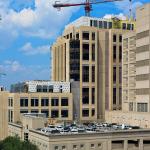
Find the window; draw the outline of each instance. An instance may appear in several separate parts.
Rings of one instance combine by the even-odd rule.
[[[62,146],[62,150],[66,150],[66,146]]]
[[[83,52],[82,50],[83,56],[83,60],[89,60],[89,44],[83,44]]]
[[[68,98],[62,98],[61,101],[61,106],[68,106]]]
[[[119,35],[119,41],[121,44],[122,40],[122,35]]]
[[[92,104],[95,104],[95,88],[92,88]]]
[[[82,69],[83,69],[82,76],[82,81],[85,82],[89,82],[89,66],[83,66]]]
[[[92,44],[92,61],[95,61],[95,44]]]
[[[8,122],[13,122],[13,111],[12,110],[8,110]]]
[[[99,21],[99,28],[102,28],[103,26],[103,25],[102,21]]]
[[[36,109],[34,109],[30,111],[32,112],[30,113],[38,113],[40,112]]]
[[[108,22],[104,21],[104,29],[107,29],[107,23]]]
[[[98,143],[98,147],[101,147],[103,145],[100,143]]]
[[[113,67],[113,82],[116,83],[116,67]]]
[[[95,66],[92,66],[92,82],[95,82]]]
[[[28,133],[24,133],[24,141],[28,141]]]
[[[112,27],[112,22],[108,22],[108,28],[111,29]]]
[[[77,149],[77,145],[73,145],[73,149],[76,150]]]
[[[81,143],[80,148],[84,148],[84,145],[82,144]]]
[[[79,33],[76,33],[76,39],[79,39]]]
[[[82,116],[85,117],[89,117],[89,110],[88,109],[84,109],[83,111],[82,109]]]
[[[8,106],[13,107],[13,99],[14,98],[10,97],[8,99]]]
[[[116,104],[116,88],[114,86],[113,91],[113,104]]]
[[[113,36],[113,42],[116,42],[117,40],[117,38],[115,34]]]
[[[43,88],[43,92],[47,92],[48,90],[48,86],[44,85]]]
[[[137,103],[137,111],[140,112],[147,112],[148,110],[148,104],[146,103]]]
[[[122,29],[124,29],[125,31],[126,27],[126,23],[123,23],[122,25]]]
[[[46,116],[47,118],[49,115],[49,111],[47,110],[43,110],[42,108],[41,113],[44,113]]]
[[[51,101],[51,106],[59,106],[59,99],[57,98],[52,98]]]
[[[38,106],[39,104],[39,100],[36,98],[31,98],[31,106]]]
[[[97,27],[98,25],[98,24],[97,20],[94,20],[94,27]]]
[[[116,60],[116,45],[113,45],[113,59],[115,63]]]
[[[41,85],[37,85],[37,92],[42,92],[42,86]]]
[[[28,107],[28,98],[20,98],[20,107]]]
[[[58,118],[59,116],[59,111],[57,110],[52,110],[51,113],[51,118]]]
[[[24,113],[22,114],[27,113],[28,113],[28,110],[20,110],[20,113]]]
[[[93,24],[93,20],[90,20],[90,26],[94,25]]]
[[[91,148],[94,148],[96,146],[93,144],[91,144]]]
[[[92,40],[95,40],[95,32],[92,32]]]
[[[51,93],[53,93],[53,86],[51,85],[52,86],[48,86],[48,91]]]
[[[68,116],[68,110],[61,110],[61,117],[63,118],[67,118]]]
[[[129,102],[129,111],[133,111],[133,102]]]
[[[41,106],[49,106],[49,99],[47,98],[42,98],[41,101]]]
[[[89,40],[89,32],[83,32],[82,35],[82,39],[85,40]]]
[[[85,104],[89,104],[89,88],[82,88],[82,103]]]
[[[122,67],[119,67],[119,82],[121,85],[122,81]]]
[[[119,60],[121,63],[122,57],[122,46],[119,46]]]
[[[92,116],[95,116],[95,109],[92,109]]]
[[[57,150],[58,150],[58,146],[55,146],[54,149]]]
[[[127,24],[127,30],[131,30],[131,24]]]

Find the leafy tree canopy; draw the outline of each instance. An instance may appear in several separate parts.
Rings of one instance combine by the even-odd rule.
[[[36,145],[35,145],[30,142],[21,141],[18,137],[8,137],[2,141],[0,141],[0,150],[39,150]]]

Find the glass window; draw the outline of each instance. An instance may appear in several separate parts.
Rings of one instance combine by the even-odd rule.
[[[83,109],[82,112],[82,116],[85,117],[89,117],[89,110],[87,109]]]
[[[20,107],[28,107],[28,98],[20,98]]]
[[[92,82],[95,82],[95,66],[92,66]]]
[[[89,44],[83,44],[83,52],[82,50],[83,56],[83,60],[89,60]]]
[[[112,27],[112,22],[108,22],[108,28],[111,29]]]
[[[116,49],[117,49],[116,45],[113,45],[113,60],[115,63],[116,59]]]
[[[89,32],[83,32],[82,35],[82,39],[85,40],[89,40]]]
[[[41,106],[49,106],[49,99],[47,98],[42,98],[41,101]]]
[[[92,40],[95,40],[95,32],[92,32]]]
[[[61,110],[61,117],[66,118],[68,117],[68,110]]]
[[[92,88],[92,104],[95,104],[95,88]]]
[[[94,20],[94,27],[97,27],[98,25],[98,24],[97,20]]]
[[[52,110],[51,113],[51,118],[58,118],[59,116],[59,111],[57,110]]]
[[[117,37],[114,33],[113,38],[113,42],[116,42],[117,41]]]
[[[126,27],[126,23],[123,23],[122,25],[122,29],[124,29],[125,31]]]
[[[114,86],[113,91],[113,104],[116,104],[116,88]]]
[[[107,21],[104,21],[104,29],[107,29]]]
[[[85,104],[89,104],[89,88],[82,88],[82,103]]]
[[[49,115],[49,111],[44,109],[43,110],[42,108],[41,113],[44,113],[46,116],[47,118]]]
[[[99,21],[99,28],[103,28],[103,24],[102,21]]]
[[[114,65],[113,70],[113,82],[116,83],[116,67]]]
[[[89,82],[89,66],[83,66],[82,69],[83,69],[82,76],[82,81],[85,82]]]
[[[62,98],[61,101],[61,106],[68,106],[68,98]]]
[[[59,99],[57,98],[52,98],[51,101],[51,106],[59,106]]]
[[[95,61],[95,44],[92,44],[92,61]]]
[[[39,100],[36,98],[31,98],[31,106],[38,106]]]
[[[95,109],[92,109],[92,116],[95,116]]]

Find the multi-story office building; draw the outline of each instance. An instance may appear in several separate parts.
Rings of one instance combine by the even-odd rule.
[[[123,105],[122,103],[123,108],[123,112],[119,112],[115,113],[111,112],[107,116],[110,120],[114,122],[118,122],[122,121],[125,122],[129,124],[138,125],[145,127],[148,127],[150,123],[150,90],[150,81],[149,77],[150,71],[150,66],[149,62],[150,58],[150,4],[148,3],[138,8],[136,12],[137,19],[136,22],[136,28],[135,32],[131,32],[123,36]],[[109,115],[112,117],[108,117]],[[123,120],[121,119],[124,118]]]
[[[71,81],[72,79],[78,83],[79,90],[75,92],[78,97],[74,98],[76,104],[80,111],[76,112],[78,120],[90,120],[103,119],[104,115],[105,107],[109,110],[114,110],[121,109],[121,103],[122,99],[121,92],[121,81],[122,75],[121,75],[122,45],[122,34],[128,30],[133,30],[134,26],[134,22],[124,21],[130,25],[130,28],[123,28],[122,21],[115,19],[106,20],[94,18],[85,17],[81,17],[76,21],[67,26],[62,36],[57,39],[56,43],[53,44],[52,49],[52,80],[57,81]],[[106,100],[106,106],[104,105]],[[102,24],[102,26],[99,25]]]
[[[9,93],[8,98],[8,121],[11,122],[15,122],[19,120],[20,116],[20,114],[25,113],[45,113],[47,117],[56,119],[61,120],[71,121],[72,119],[72,95],[70,92],[70,83],[68,82],[60,82],[40,81],[27,81],[29,82],[21,83],[12,86],[11,90],[16,92],[14,93]],[[27,91],[25,92],[19,92],[21,91]]]

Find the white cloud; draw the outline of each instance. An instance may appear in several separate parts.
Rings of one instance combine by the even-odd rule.
[[[9,5],[9,1],[7,0],[4,2],[0,2],[0,13],[2,16],[2,20],[0,24],[0,34],[1,34],[3,38],[4,36],[8,37],[7,33],[8,35],[9,33],[9,38],[15,39],[18,35],[32,36],[35,37],[44,38],[48,39],[56,37],[57,35],[64,26],[69,20],[69,19],[74,11],[75,12],[78,8],[77,7],[71,8],[67,8],[63,9],[60,11],[58,11],[54,8],[53,8],[52,4],[54,4],[55,0],[50,0],[52,1],[46,0],[35,0],[35,4],[34,9],[29,8],[31,7],[25,8],[24,8],[18,12],[18,11],[13,10]],[[1,37],[0,39],[0,43],[5,41]],[[76,2],[81,0],[73,0],[69,2]],[[65,0],[60,1],[64,3]]]
[[[114,17],[117,17],[122,20],[126,20],[126,16],[123,16],[125,15],[121,13],[117,15],[113,14],[107,14],[102,18],[109,19],[110,19]]]
[[[27,43],[19,50],[22,51],[24,54],[29,55],[44,54],[46,54],[50,52],[50,46],[48,45],[41,46],[35,47],[33,47],[31,43]]]
[[[120,2],[115,2],[116,7],[123,11],[124,14],[128,16],[130,16],[130,12],[129,11],[131,7],[132,11],[132,16],[136,17],[135,16],[135,14],[136,8],[144,4],[142,2],[138,0],[139,1],[133,1],[131,4],[129,0],[125,0]]]

